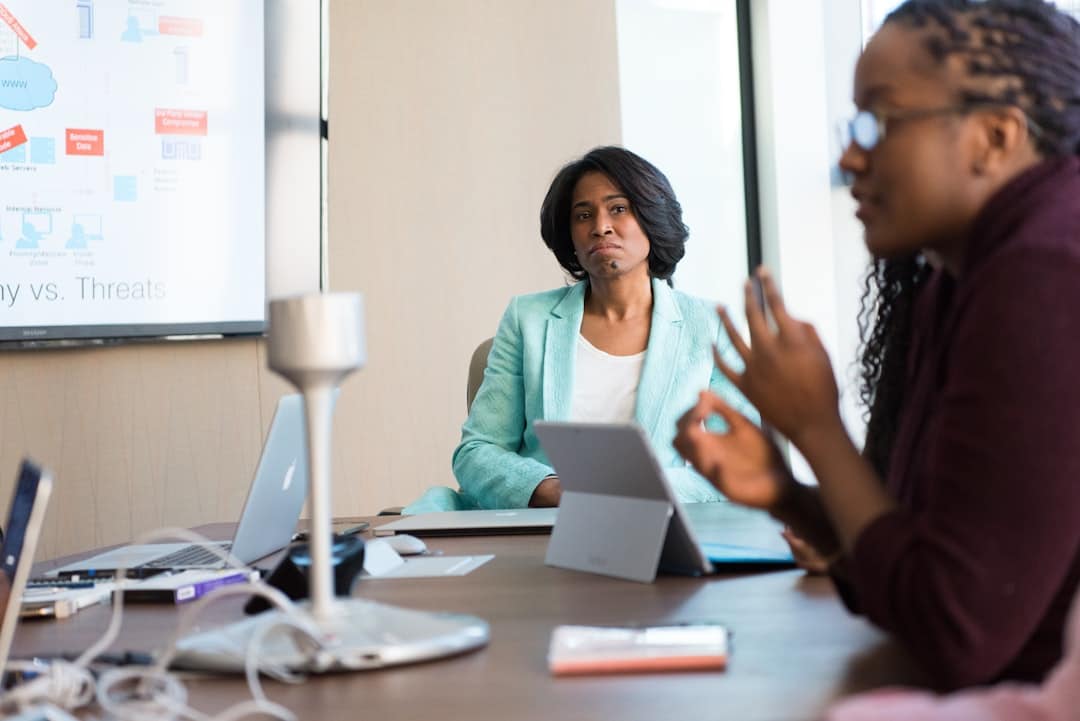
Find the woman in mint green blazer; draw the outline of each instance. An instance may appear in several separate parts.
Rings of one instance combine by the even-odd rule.
[[[672,446],[677,418],[696,403],[701,388],[708,387],[752,418],[757,413],[714,366],[712,351],[714,344],[729,364],[739,360],[710,303],[671,289],[670,278],[682,256],[688,232],[681,219],[681,208],[665,176],[647,161],[620,147],[601,147],[563,168],[551,185],[541,211],[541,235],[575,283],[567,287],[513,298],[502,318],[488,358],[484,378],[462,430],[462,441],[453,453],[453,470],[462,490],[435,488],[404,512],[557,505],[562,490],[534,432],[534,420],[634,421],[644,429],[679,498],[684,501],[714,501],[722,498],[712,485],[687,466]],[[604,394],[611,382],[611,408]]]

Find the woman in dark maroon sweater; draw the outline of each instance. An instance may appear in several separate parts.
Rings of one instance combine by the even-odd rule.
[[[747,287],[748,346],[721,313],[746,366],[743,373],[717,364],[769,422],[801,451],[817,476],[818,489],[797,484],[764,434],[708,392],[681,421],[676,446],[693,465],[734,501],[767,509],[833,562],[834,575],[847,604],[900,638],[944,687],[968,686],[1002,678],[1039,679],[1060,657],[1066,610],[1080,582],[1080,158],[1080,32],[1077,23],[1040,0],[910,0],[893,13],[867,46],[856,67],[854,98],[859,109],[841,165],[850,176],[868,248],[876,258],[903,258],[920,251],[934,266],[915,303],[896,428],[884,475],[853,445],[840,420],[833,369],[812,327],[791,317],[769,275],[760,272],[777,330],[772,332]],[[724,434],[707,433],[701,422],[714,413],[725,417],[732,430]]]

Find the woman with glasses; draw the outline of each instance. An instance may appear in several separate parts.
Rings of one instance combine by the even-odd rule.
[[[887,389],[896,426],[882,464],[856,449],[840,421],[833,370],[813,327],[791,316],[769,274],[760,272],[775,331],[754,302],[747,302],[750,341],[739,337],[725,314],[722,319],[746,368],[740,372],[718,357],[718,366],[769,423],[805,455],[818,480],[817,489],[797,484],[764,433],[708,391],[680,421],[676,446],[691,463],[735,502],[767,509],[828,561],[839,590],[848,606],[897,636],[943,687],[961,687],[1002,679],[1040,679],[1061,656],[1066,611],[1080,581],[1080,382],[1074,370],[1080,353],[1080,34],[1077,23],[1042,0],[909,0],[888,17],[858,60],[853,89],[858,112],[840,165],[850,175],[867,246],[876,259],[910,259],[915,253],[932,260],[911,307],[909,347],[886,349],[903,357],[898,388],[874,387],[874,404]],[[716,414],[728,421],[728,432],[710,433],[701,423]]]

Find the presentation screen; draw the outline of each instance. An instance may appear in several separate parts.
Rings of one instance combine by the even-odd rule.
[[[261,0],[0,0],[0,341],[261,332],[265,326],[266,291],[264,41],[264,9]]]

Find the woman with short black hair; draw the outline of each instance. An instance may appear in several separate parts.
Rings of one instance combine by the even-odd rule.
[[[683,257],[689,232],[682,220],[681,206],[665,176],[653,165],[639,156],[620,147],[609,146],[594,149],[582,158],[563,167],[552,182],[541,208],[541,237],[569,275],[579,281],[587,280],[589,276],[577,257],[572,236],[572,224],[566,221],[571,218],[574,191],[581,177],[588,173],[601,173],[624,193],[634,211],[634,217],[649,240],[648,270],[651,277],[668,281],[669,286],[676,266]]]
[[[656,167],[627,149],[601,146],[561,169],[551,184],[541,210],[541,237],[576,283],[552,290],[513,298],[502,318],[488,358],[484,378],[462,430],[462,440],[453,455],[453,470],[462,490],[432,489],[405,512],[445,509],[555,506],[561,498],[561,486],[534,432],[534,420],[613,422],[637,422],[645,432],[678,497],[686,501],[718,501],[721,495],[677,455],[672,446],[675,420],[695,402],[696,388],[706,385],[753,418],[757,413],[713,366],[711,352],[714,343],[732,364],[738,361],[710,303],[673,290],[671,279],[688,237],[680,206],[668,180]]]

